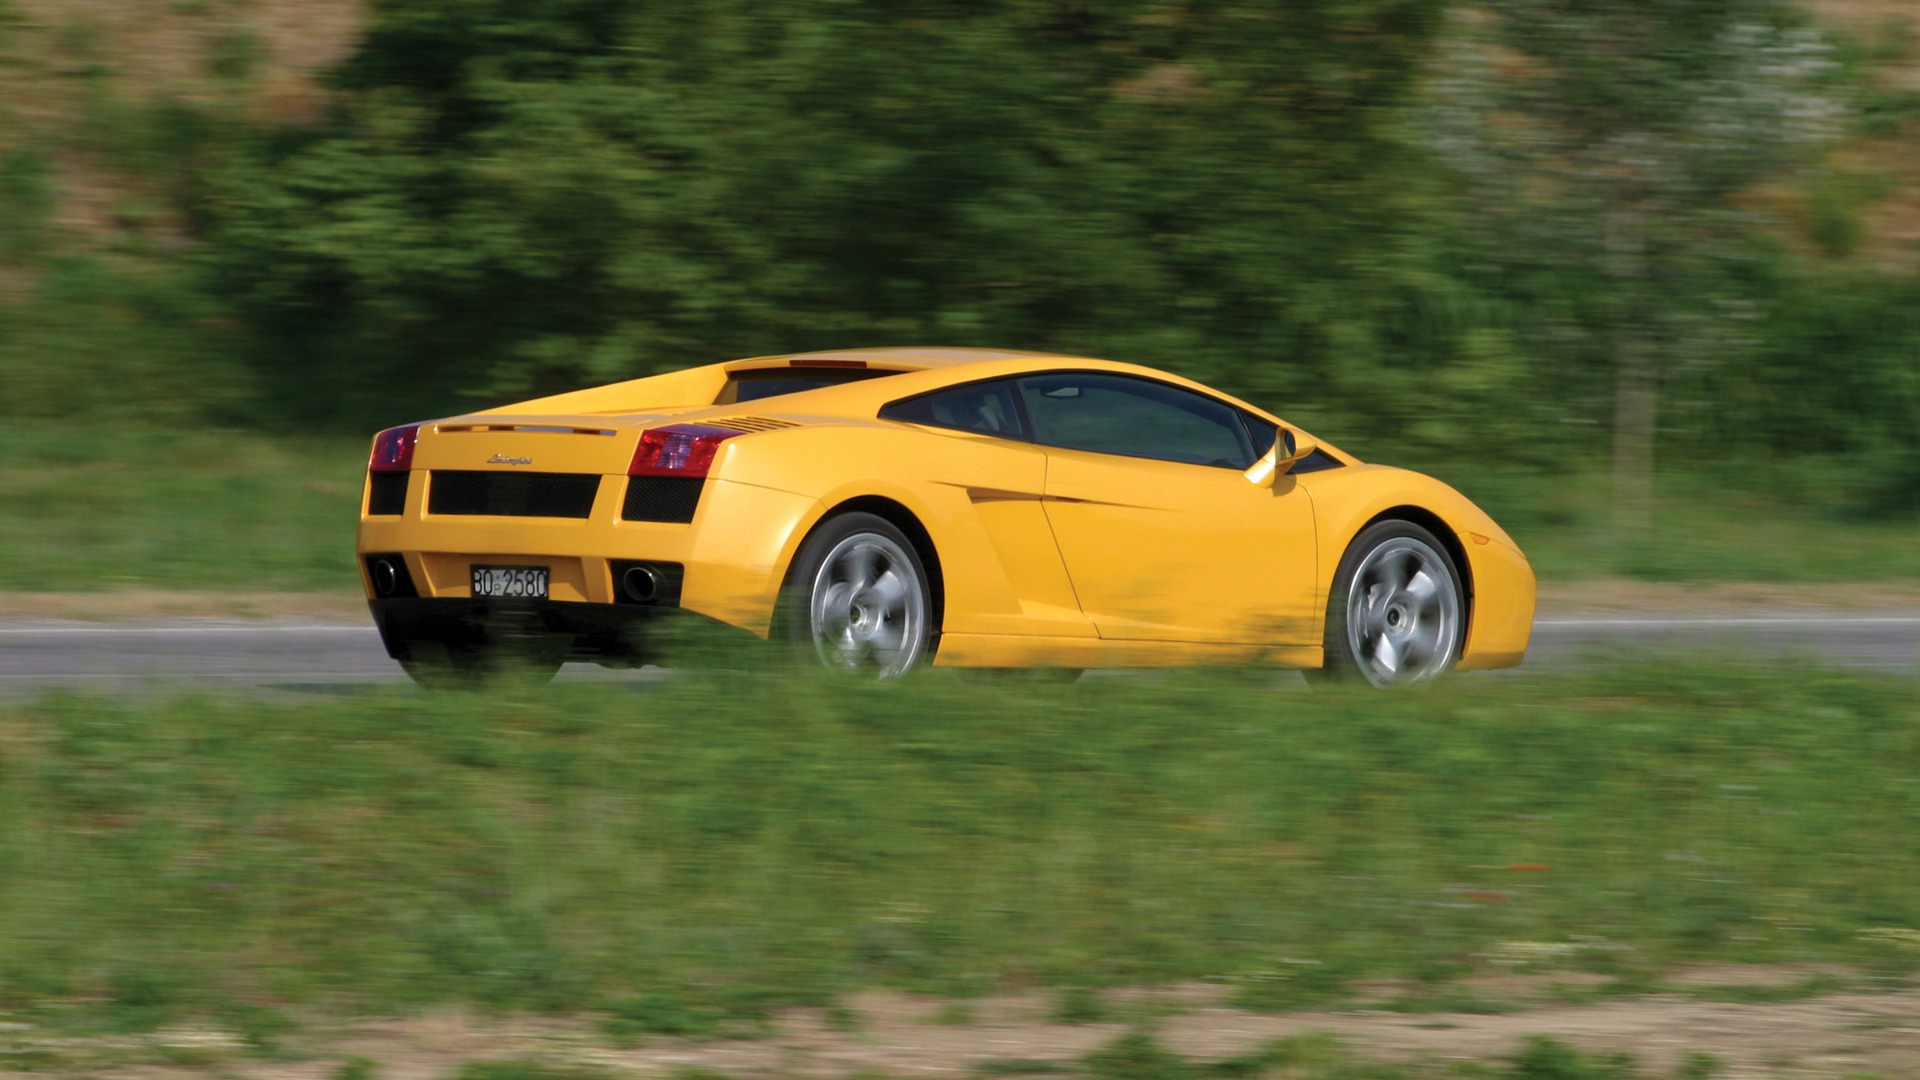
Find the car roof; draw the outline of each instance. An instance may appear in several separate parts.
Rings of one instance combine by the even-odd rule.
[[[729,372],[797,366],[855,364],[878,368],[904,371],[940,369],[1000,360],[1027,359],[1055,359],[1054,354],[1021,350],[951,347],[873,347],[763,356],[725,363],[724,367]]]
[[[1100,371],[1146,378],[1182,386],[1278,421],[1272,413],[1205,385],[1161,369],[1091,357],[1026,350],[925,346],[897,346],[779,354],[729,361],[532,400],[453,418],[448,422],[473,423],[508,417],[521,424],[536,422],[564,426],[583,416],[604,427],[647,426],[667,419],[703,421],[741,415],[771,416],[804,421],[870,422],[887,402],[967,382],[1054,370]],[[726,379],[740,372],[813,367],[862,367],[895,373],[888,378],[858,380],[734,404],[710,403]]]

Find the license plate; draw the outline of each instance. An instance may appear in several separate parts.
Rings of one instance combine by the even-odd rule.
[[[548,595],[549,569],[542,567],[505,566],[489,566],[473,565],[471,569],[471,594],[475,597],[521,598],[546,599]]]

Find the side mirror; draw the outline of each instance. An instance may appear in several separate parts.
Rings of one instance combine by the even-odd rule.
[[[1318,446],[1311,437],[1296,433],[1291,429],[1281,426],[1274,444],[1262,458],[1243,473],[1248,481],[1260,487],[1272,487],[1279,476],[1285,473],[1301,460],[1313,453]]]

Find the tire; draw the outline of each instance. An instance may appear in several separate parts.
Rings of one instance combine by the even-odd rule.
[[[1396,686],[1430,679],[1447,671],[1457,662],[1465,639],[1465,601],[1460,576],[1444,545],[1428,530],[1403,520],[1386,520],[1365,528],[1352,542],[1340,562],[1329,594],[1324,645],[1326,665],[1320,674],[1333,679],[1362,679],[1376,686]]]
[[[482,688],[492,681],[502,679],[529,685],[542,685],[550,681],[559,670],[562,661],[535,650],[503,648],[499,646],[462,643],[408,642],[408,652],[412,655],[400,664],[414,683],[429,691],[470,690]]]
[[[902,677],[931,656],[933,638],[931,590],[919,555],[905,533],[880,516],[850,511],[822,522],[797,551],[781,603],[781,622],[784,636],[801,659],[839,673],[885,679]]]

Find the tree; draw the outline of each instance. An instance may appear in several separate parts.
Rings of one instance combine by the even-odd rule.
[[[1425,252],[1424,156],[1403,124],[1420,67],[1442,22],[1440,0],[1159,0],[846,3],[842,0],[718,0],[640,5],[609,0],[381,0],[362,49],[338,74],[339,114],[328,126],[280,132],[235,158],[217,179],[206,266],[258,336],[272,374],[295,409],[439,408],[462,385],[494,397],[767,351],[906,342],[1009,345],[1118,355],[1218,379],[1284,403],[1389,348],[1374,328],[1400,307]]]
[[[1649,519],[1661,380],[1688,365],[1738,375],[1732,360],[1748,354],[1759,313],[1745,279],[1756,256],[1760,214],[1739,196],[1793,166],[1838,131],[1844,111],[1822,84],[1833,67],[1828,46],[1775,0],[1489,0],[1468,15],[1435,87],[1433,143],[1462,175],[1483,285],[1516,301],[1538,366],[1568,403],[1609,393],[1615,505],[1625,532],[1643,531]]]

